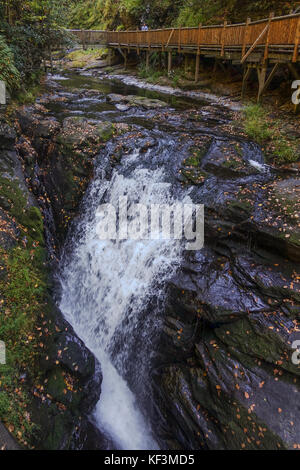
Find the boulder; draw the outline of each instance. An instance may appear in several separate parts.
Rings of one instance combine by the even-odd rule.
[[[223,256],[207,248],[198,253],[189,255],[180,275],[175,276],[169,287],[167,310],[162,345],[160,352],[163,356],[162,365],[153,370],[154,387],[159,405],[157,419],[162,445],[173,440],[172,448],[201,449],[292,449],[299,445],[298,438],[300,430],[298,409],[295,405],[299,399],[300,387],[300,369],[292,360],[293,341],[300,338],[297,327],[300,311],[300,282],[296,273],[297,266],[289,262],[283,266],[281,260],[263,251],[256,255],[249,252],[236,251],[229,256]]]
[[[118,105],[122,104],[126,105],[130,107],[142,107],[146,109],[158,109],[163,108],[168,106],[167,103],[157,99],[153,99],[142,96],[132,95],[128,95],[126,96],[118,94],[107,94],[107,100],[113,103]]]

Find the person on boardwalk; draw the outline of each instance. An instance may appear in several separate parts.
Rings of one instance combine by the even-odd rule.
[[[149,28],[148,27],[144,22],[141,28],[142,31],[148,31]]]

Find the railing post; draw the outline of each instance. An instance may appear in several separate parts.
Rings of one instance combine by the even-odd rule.
[[[179,27],[179,31],[178,44],[178,52],[182,51],[181,50],[181,27]]]
[[[267,67],[264,63],[264,65],[260,66],[257,67],[257,71],[259,84],[259,87],[257,99],[257,103],[261,102],[260,101],[261,96],[263,92],[266,80]]]
[[[201,35],[202,29],[201,31],[202,26],[201,22],[198,27],[198,43],[197,54],[200,55],[201,39]]]
[[[137,29],[136,31],[136,40],[137,54],[140,55],[140,33]]]
[[[198,54],[196,55],[195,70],[195,83],[197,83],[199,78],[199,74],[200,58],[200,54]]]
[[[298,22],[296,30],[295,39],[295,44],[294,49],[292,62],[294,63],[297,62],[298,58],[298,52],[300,40],[300,18],[298,18]]]
[[[242,86],[241,98],[243,99],[245,94],[247,85],[247,81],[250,75],[252,70],[251,66],[247,65],[249,66],[244,67],[243,79]]]
[[[170,50],[168,53],[168,75],[172,74],[171,73],[172,67],[172,53]]]
[[[242,56],[243,58],[246,52],[247,43],[248,39],[248,34],[249,26],[251,22],[251,18],[247,18],[244,32],[243,45],[242,52]]]
[[[221,45],[221,57],[225,56],[224,55],[225,40],[226,30],[227,22],[225,19],[222,32]]]
[[[268,59],[269,44],[270,36],[270,32],[271,28],[272,20],[273,19],[275,15],[273,11],[272,13],[270,13],[268,25],[268,30],[266,40],[264,55],[264,61],[265,63]]]
[[[184,73],[187,74],[188,70],[188,56],[186,53],[184,56],[185,61],[184,64]]]

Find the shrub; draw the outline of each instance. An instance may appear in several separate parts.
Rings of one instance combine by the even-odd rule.
[[[248,105],[245,110],[245,121],[244,128],[245,126],[245,131],[249,137],[261,144],[265,141],[271,138],[272,133],[270,129],[269,125],[266,119],[267,115],[262,107],[258,105]]]
[[[2,36],[0,36],[0,80],[4,81],[10,91],[17,89],[20,85],[20,74],[15,65],[13,52],[7,44]]]
[[[163,72],[155,69],[156,68],[150,67],[146,68],[146,65],[143,63],[141,63],[138,70],[138,74],[139,78],[146,79],[150,82],[152,83],[156,83],[160,80],[159,79],[163,74]]]
[[[299,158],[299,153],[297,147],[297,142],[287,137],[282,126],[279,121],[271,118],[267,112],[262,106],[255,104],[250,104],[245,109],[244,130],[249,137],[261,145],[266,145],[266,154],[268,159],[278,164],[282,164],[296,162]]]

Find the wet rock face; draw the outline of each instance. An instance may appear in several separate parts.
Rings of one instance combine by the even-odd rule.
[[[77,434],[80,433],[83,441],[92,442],[88,435],[93,435],[93,426],[86,417],[91,413],[99,398],[101,390],[102,375],[100,365],[78,337],[51,300],[47,292],[45,303],[41,303],[39,315],[35,320],[35,331],[44,331],[44,336],[41,342],[42,350],[37,355],[34,376],[30,375],[26,369],[20,386],[29,398],[27,413],[33,423],[38,426],[38,431],[32,438],[30,445],[40,449],[60,449],[77,448]],[[31,250],[31,262],[43,281],[37,282],[45,282],[44,275],[45,268],[50,272],[50,267],[45,262],[45,241],[43,233],[43,222],[37,201],[29,190],[27,183],[37,196],[46,199],[45,187],[49,181],[37,178],[42,174],[35,171],[40,159],[38,152],[47,150],[47,154],[41,154],[42,163],[47,161],[52,140],[60,130],[61,126],[55,119],[46,116],[41,107],[19,111],[19,131],[26,132],[30,137],[22,136],[16,146],[17,133],[5,122],[0,120],[0,248],[1,252],[0,269],[0,282],[6,281],[8,272],[2,256],[13,258],[15,248],[20,251]],[[0,295],[0,313],[3,320],[7,302],[12,302],[7,296],[2,284]],[[47,219],[45,212],[44,217],[46,229]],[[28,178],[25,182],[23,170]],[[38,248],[40,255],[35,256]]]
[[[60,246],[63,242],[69,223],[77,213],[78,207],[84,192],[93,174],[94,157],[105,142],[113,136],[114,126],[108,122],[97,122],[79,117],[68,117],[61,124],[53,117],[48,115],[47,110],[40,105],[25,107],[17,113],[22,135],[18,145],[19,152],[24,161],[26,175],[29,179],[34,192],[37,197],[42,196],[45,205],[50,204],[54,219],[56,243]]]
[[[78,440],[78,433],[84,441],[92,442],[89,436],[97,432],[93,424],[89,421],[89,417],[99,399],[101,392],[102,375],[100,364],[77,336],[72,328],[63,318],[60,312],[54,308],[53,321],[55,325],[55,331],[47,346],[46,353],[41,359],[40,366],[45,378],[43,387],[35,389],[35,400],[32,406],[32,416],[40,427],[40,432],[35,444],[38,449],[80,449],[82,445]]]
[[[19,236],[19,231],[17,226],[13,219],[3,210],[0,207],[0,245],[4,250],[8,250],[14,247]],[[2,206],[6,206],[3,203]]]
[[[235,250],[225,256],[207,248],[194,255],[189,255],[181,273],[170,282],[167,309],[167,317],[162,340],[165,363],[154,371],[154,380],[158,401],[165,404],[159,411],[162,424],[160,432],[165,441],[172,439],[167,430],[171,424],[171,434],[175,435],[180,446],[190,449],[206,448],[211,449],[290,449],[299,444],[299,422],[300,368],[292,362],[292,342],[300,338],[298,323],[300,315],[300,280],[297,271],[298,266],[260,250],[255,253]]]
[[[299,178],[273,173],[263,166],[260,151],[254,144],[222,134],[212,136],[204,131],[192,139],[189,149],[189,157],[182,161],[177,179],[186,187],[190,187],[194,201],[205,204],[205,248],[198,252],[187,253],[177,275],[169,282],[164,324],[157,361],[153,373],[156,413],[153,426],[157,431],[162,448],[183,449],[291,449],[299,448],[299,397],[300,389],[299,366],[291,361],[295,350],[293,342],[300,339],[300,328],[299,209]],[[192,118],[193,130],[198,126],[198,119]],[[212,114],[207,109],[206,123]],[[215,135],[221,129],[214,124]],[[252,166],[251,161],[254,154],[256,165]]]
[[[185,186],[190,186],[196,202],[206,204],[206,247],[199,252],[188,254],[180,272],[169,283],[164,325],[158,363],[152,374],[157,401],[155,426],[162,448],[187,449],[278,449],[299,447],[299,367],[291,362],[293,340],[298,339],[299,315],[299,246],[298,221],[293,209],[297,203],[298,180],[260,173],[260,168],[249,165],[250,155],[260,156],[257,147],[228,134],[228,115],[217,106],[208,106],[175,115],[161,102],[156,104],[160,112],[150,114],[152,119],[168,131],[182,133],[182,147],[190,146],[189,156],[182,162],[178,145],[172,157],[159,151],[151,153],[158,143],[149,137],[146,126],[139,143],[135,132],[111,152],[112,165],[119,165],[122,157],[131,149],[140,147],[140,156],[147,156],[150,165],[168,167],[167,173]],[[72,117],[59,122],[49,116],[43,107],[35,106],[31,111],[25,110],[19,118],[22,132],[19,149],[33,192],[45,200],[49,198],[60,240],[64,239],[67,224],[77,211],[79,200],[91,176],[93,156],[112,129],[105,123],[97,124],[90,120]],[[88,418],[79,419],[76,409],[83,415],[89,412],[100,391],[98,368],[69,327],[55,323],[53,342],[44,363],[50,403],[46,394],[39,395],[37,408],[44,430],[50,413],[51,432],[42,438],[45,448],[107,448],[112,445],[96,432]],[[109,95],[108,99],[122,112],[134,106],[155,108],[155,104],[137,96]],[[120,134],[129,130],[127,124],[119,124],[117,129]],[[76,392],[72,402],[71,386]]]
[[[0,145],[1,149],[10,149],[13,145],[16,139],[16,133],[14,129],[10,126],[0,117]]]
[[[246,159],[243,155],[244,151],[240,143],[232,141],[234,142],[219,142],[211,146],[211,147],[203,159],[202,164],[203,169],[217,175],[221,175],[223,177],[234,177],[255,174],[256,170],[250,166]]]

